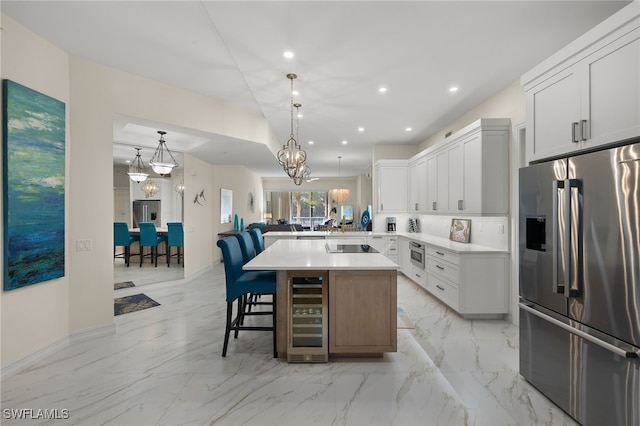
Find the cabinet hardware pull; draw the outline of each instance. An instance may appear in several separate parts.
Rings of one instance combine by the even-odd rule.
[[[415,203],[415,209],[417,212],[418,208],[418,203]]]
[[[579,130],[579,122],[573,122],[572,124],[571,122],[572,130],[572,142],[575,143],[579,143],[580,141],[578,134]]]
[[[585,141],[588,139],[587,132],[587,120],[581,120],[581,133],[581,138],[579,138],[583,141]]]
[[[458,210],[463,210],[463,200],[458,200]]]
[[[421,278],[421,275],[416,273],[415,272],[416,277]]]
[[[436,251],[436,254],[443,256],[444,256],[444,253],[442,252]]]
[[[445,289],[439,285],[436,285],[436,286],[439,290],[444,291]]]
[[[383,203],[381,203],[380,206],[380,210],[383,211]]]
[[[432,210],[437,210],[437,202],[433,202],[432,205]]]
[[[436,265],[436,269],[437,268],[441,270],[443,270],[446,268],[439,266],[441,265]]]

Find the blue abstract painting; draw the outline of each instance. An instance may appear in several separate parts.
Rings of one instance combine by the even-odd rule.
[[[65,275],[65,104],[57,100],[9,80],[3,80],[3,161],[4,291],[11,290],[61,277]]]

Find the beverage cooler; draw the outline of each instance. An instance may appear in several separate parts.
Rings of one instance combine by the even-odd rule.
[[[327,276],[326,271],[319,272],[301,271],[299,272],[290,272],[288,279],[288,339],[287,358],[288,362],[328,362],[328,299]]]

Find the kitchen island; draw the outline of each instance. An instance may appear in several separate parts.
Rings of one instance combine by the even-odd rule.
[[[277,349],[279,357],[285,357],[292,347],[296,317],[309,315],[308,310],[301,314],[294,306],[294,282],[302,277],[318,277],[322,285],[322,307],[314,308],[313,312],[321,319],[323,346],[327,356],[381,356],[385,352],[395,352],[397,348],[397,264],[367,245],[331,243],[322,239],[314,240],[283,239],[276,241],[263,252],[243,266],[245,270],[277,270],[277,330],[278,334]],[[312,355],[302,357],[299,361],[313,361]]]

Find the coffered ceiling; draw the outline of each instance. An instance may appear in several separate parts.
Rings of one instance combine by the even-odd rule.
[[[372,144],[418,144],[516,80],[520,75],[629,3],[614,1],[144,1],[1,1],[2,12],[70,54],[237,105],[264,116],[283,145],[290,134],[289,88],[288,72],[298,74],[293,87],[301,93],[294,99],[302,104],[299,135],[314,177],[334,177],[338,175],[338,155],[342,156],[341,176],[356,176],[370,166]],[[273,154],[260,144],[120,115],[114,121],[114,140],[120,144],[155,147],[159,128],[168,131],[166,142],[172,150],[191,153],[212,164],[243,164],[264,177],[285,176]],[[294,53],[292,60],[282,56],[286,50]],[[131,147],[122,157],[134,158]]]

